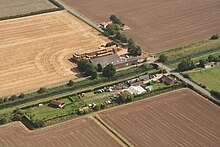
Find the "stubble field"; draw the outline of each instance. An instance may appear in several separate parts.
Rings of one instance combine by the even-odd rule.
[[[13,16],[22,14],[26,14],[32,12],[40,11],[43,10],[47,10],[52,8],[56,8],[56,6],[51,3],[47,0],[0,0],[0,18],[3,17],[9,16]]]
[[[64,11],[55,12],[28,17],[4,21],[0,21],[0,62],[0,96],[4,96],[29,90],[38,88],[72,79],[76,77],[77,73],[75,70],[76,65],[70,62],[69,60],[74,52],[82,52],[92,50],[107,42],[107,39],[103,37],[94,29],[75,17]]]
[[[97,145],[102,146],[110,147],[111,146],[117,147],[122,145],[117,142],[109,135],[98,125],[91,119],[87,117],[82,117],[77,119],[76,119],[56,125],[34,131],[27,130],[24,126],[19,123],[13,123],[0,127],[1,132],[0,135],[0,146],[9,147],[40,147],[38,146],[47,147],[58,147],[63,146],[68,147],[77,146],[92,146],[96,147]]]
[[[97,23],[99,23],[108,19],[110,15],[115,14],[132,29],[126,33],[135,40],[145,51],[157,52],[186,45],[196,41],[203,40],[208,38],[212,35],[220,32],[220,8],[220,0],[156,0],[119,0],[103,0],[101,1],[97,0],[61,0],[71,6]]]
[[[203,98],[199,95],[192,91],[188,89],[182,89],[168,93],[149,99],[144,100],[106,111],[97,114],[112,128],[125,138],[129,142],[135,146],[218,146],[220,142],[220,109],[216,106]]]

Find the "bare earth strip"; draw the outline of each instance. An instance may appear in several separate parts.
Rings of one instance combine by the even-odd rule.
[[[25,128],[21,123],[13,123],[0,127],[0,146],[9,147],[40,147],[38,146],[47,147],[58,147],[63,146],[68,147],[77,146],[75,147],[84,146],[92,146],[90,147],[103,146],[108,147],[112,146],[117,147],[122,146],[118,143],[99,126],[95,122],[95,121],[87,117],[82,117],[76,119],[59,124],[34,131],[30,131]]]
[[[206,100],[199,95],[192,91],[188,89],[183,89],[168,93],[148,99],[140,101],[120,107],[98,113],[98,114],[108,125],[125,138],[132,144],[135,146],[203,146],[218,146],[220,142],[220,109],[216,106]]]
[[[0,17],[13,16],[22,14],[26,14],[31,12],[42,11],[40,10],[45,10],[53,8],[56,8],[56,6],[51,3],[47,0],[0,0]]]
[[[68,4],[77,10],[97,23],[99,23],[108,19],[110,15],[115,14],[132,29],[127,32],[138,44],[142,46],[145,51],[156,52],[178,47],[194,42],[208,38],[212,35],[220,32],[220,1],[218,0],[150,0],[101,0],[61,0]]]
[[[70,59],[73,52],[81,52],[93,50],[99,46],[106,43],[107,39],[103,37],[94,29],[65,11],[58,11],[60,12],[55,12],[28,17],[10,20],[0,22],[0,96],[4,96],[41,87],[75,78],[77,73],[70,70],[77,66],[68,61]]]

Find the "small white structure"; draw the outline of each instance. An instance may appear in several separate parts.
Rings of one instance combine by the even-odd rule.
[[[146,92],[146,90],[140,86],[130,86],[127,90],[132,94],[137,95],[141,94],[145,92]]]
[[[126,25],[125,25],[120,28],[124,31],[131,29]]]
[[[110,24],[112,24],[112,21],[108,21],[106,22],[101,22],[98,26],[98,27],[102,27],[105,28]]]

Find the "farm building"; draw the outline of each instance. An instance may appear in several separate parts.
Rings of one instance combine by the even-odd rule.
[[[134,64],[138,63],[138,59],[136,58],[127,58],[121,57],[116,54],[111,54],[113,55],[109,55],[95,58],[91,59],[91,61],[95,66],[100,63],[103,67],[104,67],[109,64],[113,64],[116,68],[119,68]]]
[[[112,24],[112,21],[108,21],[104,22],[101,22],[98,26],[98,27],[105,28],[110,24]]]
[[[130,86],[139,86],[144,84],[144,82],[143,81],[139,81],[137,82],[131,83]]]
[[[126,90],[128,91],[132,94],[137,95],[141,94],[145,92],[146,92],[146,90],[140,86],[131,86],[127,89]]]
[[[130,29],[127,25],[123,25],[121,28],[121,30],[125,31]]]
[[[161,83],[162,83],[170,85],[175,84],[176,80],[172,78],[167,76],[168,75],[163,75],[160,79]]]
[[[50,104],[55,107],[60,108],[62,109],[66,107],[65,103],[58,100],[52,100]]]
[[[144,76],[139,76],[139,80],[141,81],[145,81],[150,79],[150,76],[148,75],[142,75]]]
[[[148,54],[146,54],[136,57],[138,58],[138,62],[145,62],[143,61],[148,60],[149,56]]]

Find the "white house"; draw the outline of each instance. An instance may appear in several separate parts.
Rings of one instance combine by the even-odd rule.
[[[146,92],[146,90],[140,86],[130,86],[127,90],[132,94],[137,95],[141,94],[145,92]]]

